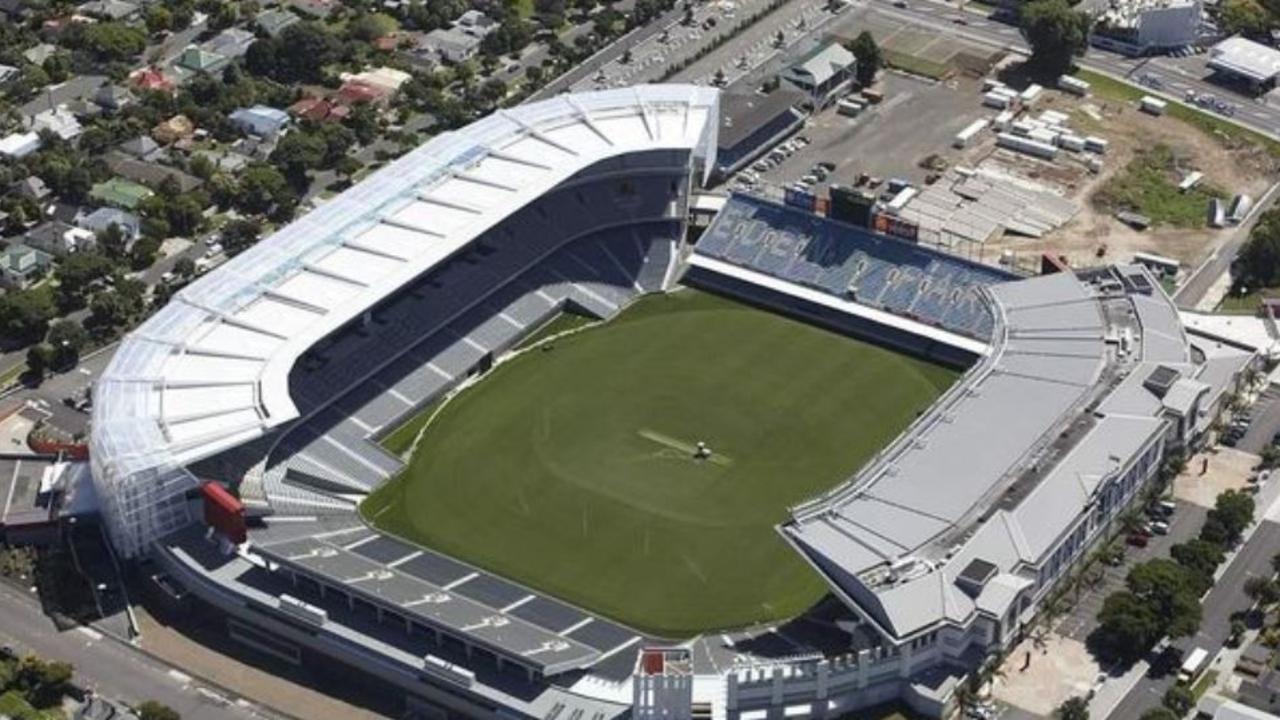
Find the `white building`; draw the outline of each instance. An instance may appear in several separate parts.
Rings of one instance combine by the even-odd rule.
[[[1280,73],[1280,50],[1235,35],[1213,46],[1209,52],[1208,68],[1215,72],[1246,83],[1258,91],[1264,91],[1275,86],[1277,77]]]
[[[1134,55],[1186,47],[1198,41],[1203,15],[1201,0],[1113,0],[1097,17],[1091,40],[1095,45]]]

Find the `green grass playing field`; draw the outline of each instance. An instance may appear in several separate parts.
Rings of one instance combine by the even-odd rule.
[[[953,371],[703,292],[685,290],[640,300],[614,320],[518,355],[445,404],[427,427],[406,471],[369,498],[361,509],[375,526],[493,571],[649,633],[673,638],[794,616],[822,597],[825,586],[773,529],[789,507],[842,481],[892,438],[956,379]],[[712,457],[698,461],[692,452],[700,440],[710,445]]]

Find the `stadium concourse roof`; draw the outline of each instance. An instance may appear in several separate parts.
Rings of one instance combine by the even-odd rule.
[[[1187,340],[1172,306],[1157,290],[1150,295],[1149,278],[1137,268],[1117,268],[1116,274],[1137,286],[1132,293],[1106,296],[1072,274],[1057,274],[989,287],[1000,319],[990,353],[891,446],[848,483],[796,509],[782,531],[848,601],[862,608],[892,637],[905,638],[946,621],[963,623],[979,610],[1002,618],[1022,589],[1036,582],[1021,570],[1039,563],[1075,522],[1097,488],[1123,465],[1144,452],[1163,430],[1163,403],[1141,384],[1160,365],[1173,364],[1175,377],[1194,376]],[[1152,402],[1109,411],[1108,404],[1134,392],[1150,397]],[[995,566],[994,578],[967,588],[971,567]],[[1120,336],[1133,339],[1134,352],[1117,353]],[[1084,410],[1103,399],[1096,413]]]
[[[171,302],[125,339],[95,389],[93,448],[96,474],[121,480],[140,472],[177,468],[245,442],[298,415],[286,383],[292,366],[307,349],[464,246],[517,209],[594,163],[642,150],[679,149],[714,154],[719,100],[717,90],[687,85],[656,85],[570,95],[499,111],[456,132],[442,134],[279,231],[177,294]]]

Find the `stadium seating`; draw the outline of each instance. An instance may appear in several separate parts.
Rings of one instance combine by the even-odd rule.
[[[987,341],[995,323],[976,295],[975,287],[1010,279],[1008,273],[894,238],[884,236],[755,197],[734,195],[697,244],[697,253],[927,323]]]
[[[329,501],[349,510],[348,497],[368,492],[399,471],[402,463],[371,441],[467,377],[486,356],[507,350],[569,304],[603,318],[611,317],[640,293],[661,290],[682,225],[672,213],[679,185],[662,173],[570,183],[517,214],[377,308],[366,322],[347,327],[320,343],[298,363],[290,377],[291,393],[306,419],[287,432],[273,450],[260,477],[269,503],[316,514],[329,511]]]

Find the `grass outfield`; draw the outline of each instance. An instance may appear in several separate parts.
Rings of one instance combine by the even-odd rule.
[[[955,380],[956,372],[699,291],[645,297],[612,321],[516,356],[446,404],[427,428],[406,471],[372,495],[361,510],[379,528],[442,551],[647,632],[670,638],[789,617],[805,610],[825,593],[825,586],[774,531],[788,507],[842,481],[897,434]],[[714,450],[710,460],[694,460],[692,450],[701,439]]]

